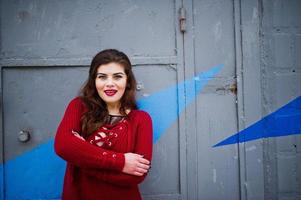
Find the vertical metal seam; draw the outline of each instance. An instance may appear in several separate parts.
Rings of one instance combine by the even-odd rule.
[[[4,148],[4,124],[3,101],[3,66],[0,66],[1,68],[1,76],[0,74],[1,81],[0,79],[1,89],[0,95],[1,94],[0,104],[1,114],[0,112],[1,118],[1,143],[2,141],[1,147],[2,147],[0,151],[1,151],[2,157],[1,163],[2,165],[2,180],[0,180],[2,183],[0,183],[1,184],[2,184],[2,192],[1,190],[2,195],[0,197],[1,198],[5,199],[5,180],[5,176],[4,169],[5,171],[4,163],[5,159]]]
[[[244,52],[243,51],[242,27],[242,9],[241,0],[233,0],[233,9],[234,13],[233,17],[234,25],[234,34],[235,64],[235,70],[237,85],[238,85],[236,98],[237,102],[236,106],[237,110],[236,114],[237,116],[237,130],[242,130],[245,126],[245,104],[243,92],[244,90],[244,85],[243,56]],[[238,156],[238,169],[239,195],[239,199],[246,200],[248,199],[248,192],[245,183],[247,180],[246,159],[245,143],[241,143],[237,142]],[[246,169],[242,170],[243,166]]]
[[[183,49],[182,48],[183,65],[183,73],[184,79],[183,81],[184,85],[183,89],[184,95],[184,100],[185,110],[184,108],[185,116],[185,122],[184,127],[185,133],[185,143],[186,149],[185,147],[186,157],[186,187],[186,192],[185,196],[188,197],[188,185],[187,181],[188,173],[187,167],[188,159],[188,147],[187,142],[188,144],[187,137],[187,127],[186,123],[187,115],[186,103],[187,105],[186,98],[187,94],[186,93],[186,68],[185,55],[186,57],[185,50],[185,37],[183,31],[181,35],[182,39],[182,43]],[[184,6],[184,0],[182,0],[182,6]]]
[[[2,56],[2,34],[0,34],[0,74],[0,114],[0,130],[1,128],[0,134],[1,140],[0,151],[2,158],[0,161],[2,165],[2,172],[1,170],[2,175],[2,179],[0,180],[1,182],[2,188],[0,188],[1,191],[2,189],[0,196],[0,200],[1,198],[5,199],[5,193],[4,186],[5,188],[4,182],[5,184],[4,167],[4,160],[5,162],[4,153],[4,123],[3,102],[3,75]],[[0,12],[1,14],[2,9],[2,5],[3,3],[4,2],[0,1]],[[2,27],[2,15],[0,14],[0,27]],[[0,32],[2,32],[2,29],[0,29]]]
[[[186,72],[185,67],[186,69],[185,54],[185,43],[184,41],[185,37],[183,32],[179,31],[181,36],[182,50],[182,55],[183,75],[183,101],[184,107],[185,107],[183,111],[184,113],[184,128],[183,126],[184,131],[185,132],[180,134],[184,134],[185,142],[184,140],[185,146],[185,150],[184,148],[185,154],[185,166],[186,164],[185,172],[185,176],[186,180],[185,181],[186,185],[185,186],[181,185],[182,180],[181,182],[180,180],[180,189],[181,195],[183,191],[182,188],[185,187],[184,192],[185,190],[184,198],[187,199],[188,197],[188,182],[187,184],[188,178],[187,180],[188,174],[187,166],[188,160],[188,147],[187,142],[188,144],[187,137],[187,128],[186,121],[187,117],[186,102],[186,81],[185,83],[186,77]],[[180,16],[177,16],[177,27],[180,31],[180,25],[178,17]],[[181,7],[185,6],[184,5],[184,0],[180,0]],[[179,12],[179,10],[176,11]],[[180,14],[178,13],[177,13],[178,15]],[[182,178],[181,175],[180,178]],[[180,170],[181,172],[181,167]]]
[[[266,199],[278,199],[278,188],[277,186],[278,182],[277,176],[278,172],[277,157],[276,153],[272,153],[271,154],[271,149],[276,152],[276,143],[275,138],[264,138],[262,143],[263,147],[263,165],[264,197]],[[263,0],[258,0],[258,9],[259,25],[258,29],[259,35],[259,41],[260,73],[261,97],[262,106],[261,106],[262,114],[266,115],[270,113],[271,105],[268,100],[271,99],[265,91],[268,91],[269,89],[267,85],[267,75],[269,72],[266,61],[264,61],[266,49],[266,46],[264,42],[265,38],[264,37],[264,29],[263,27],[265,22],[264,17],[264,4]],[[274,184],[270,185],[268,180],[270,180]],[[270,168],[268,166],[272,166],[272,169]]]
[[[235,4],[234,0],[232,1],[233,9],[233,24],[234,48],[234,56],[235,54],[234,64],[235,68],[234,69],[235,77],[235,81],[237,85],[238,74],[237,76],[238,71],[238,69],[237,71],[238,63],[237,59],[240,59],[238,54],[237,51],[238,48],[235,46],[237,45],[236,28],[237,23],[236,22],[236,13]],[[241,195],[242,197],[241,177],[241,171],[240,160],[241,162],[240,154],[239,141],[236,146],[237,148],[237,158],[238,172],[238,176],[239,198],[240,200],[242,199]],[[236,130],[239,130],[239,124],[238,103],[238,91],[237,89],[236,98],[236,105],[235,103],[236,111],[236,117],[237,121],[236,126]]]
[[[193,57],[193,65],[194,78],[196,74],[197,74],[196,69],[196,58],[195,51],[196,53],[195,46],[195,38],[194,33],[195,35],[194,28],[195,22],[194,7],[195,3],[194,0],[190,0],[192,1],[191,4],[192,7],[191,8],[192,14],[191,12],[192,22],[191,21],[192,28],[191,33],[192,33]],[[196,191],[196,196],[198,196],[198,187],[199,189],[198,176],[199,178],[198,170],[196,170]],[[196,97],[195,106],[195,110],[194,115],[195,113],[195,118],[197,121],[198,117],[198,111],[197,113],[198,103],[197,99]],[[196,147],[198,146],[197,142],[198,140],[197,127],[195,124],[194,129],[194,130],[196,141]],[[198,162],[199,164],[198,155],[198,151],[196,151],[196,169],[198,169]],[[194,81],[194,88],[196,88],[196,81]]]
[[[179,189],[180,195],[179,193],[178,199],[183,199],[183,195],[185,200],[186,199],[187,199],[187,166],[187,143],[186,116],[186,109],[184,109],[184,122],[179,121],[178,126],[180,132],[179,133],[179,137],[178,141],[180,149],[179,152],[179,163],[178,161],[179,172],[178,172],[180,180],[179,183]],[[180,5],[179,7],[183,7],[183,0],[174,0],[174,9],[175,17],[174,15],[175,35],[175,48],[176,56],[178,57],[182,57],[182,59],[177,58],[177,61],[181,60],[181,64],[183,68],[181,71],[183,73],[182,75],[184,80],[183,81],[185,85],[185,72],[184,65],[185,67],[184,53],[183,48],[184,50],[184,37],[181,31],[177,31],[180,30],[179,17],[179,11],[178,5]],[[177,90],[177,97],[179,98],[183,98],[183,103],[186,104],[185,86],[184,84],[183,90],[179,92],[179,87]],[[181,166],[184,164],[181,161],[182,158],[183,160],[182,153],[183,150],[184,150],[185,167]],[[178,46],[178,42],[183,44],[182,45],[182,54],[179,54],[180,51],[177,49],[181,47],[181,45]],[[179,81],[179,68],[177,68],[176,72],[177,78],[178,83]],[[177,113],[179,114],[179,104],[177,108]],[[181,139],[184,135],[184,141],[181,141]],[[183,176],[184,173],[185,175],[185,181],[183,177]],[[183,92],[183,96],[182,96],[181,92]],[[184,129],[183,133],[181,130]],[[181,149],[183,148],[184,145],[185,149]],[[182,184],[184,180],[184,184],[185,185]],[[180,120],[180,116],[179,115],[179,120]],[[179,34],[179,36],[176,35]]]

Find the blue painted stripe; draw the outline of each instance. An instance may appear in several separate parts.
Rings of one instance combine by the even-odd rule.
[[[276,111],[268,115],[262,119],[245,129],[233,135],[218,143],[213,146],[214,147],[238,143],[245,142],[262,138],[275,137],[291,135],[296,134],[301,134],[301,96],[298,97]]]
[[[158,140],[166,131],[177,119],[180,114],[182,113],[186,106],[187,106],[193,102],[197,96],[208,82],[210,80],[216,76],[216,75],[224,66],[223,64],[212,67],[209,71],[200,73],[196,76],[188,80],[181,82],[177,85],[172,86],[157,92],[145,98],[138,100],[138,104],[139,108],[146,111],[151,115],[153,122],[154,130],[154,134],[153,141],[155,144]],[[184,86],[186,89],[186,94],[184,94]],[[178,92],[183,95],[178,97]]]
[[[63,185],[63,181],[64,173],[66,166],[65,162],[55,154],[53,147],[54,140],[52,139],[46,143],[39,146],[19,156],[14,159],[7,161],[4,166],[5,170],[5,194],[6,199],[59,199],[61,196],[61,190]]]
[[[3,194],[4,189],[3,180],[4,182],[3,176],[4,178],[3,174],[4,175],[3,165],[1,163],[0,168],[0,198],[1,200],[4,199],[4,192]]]

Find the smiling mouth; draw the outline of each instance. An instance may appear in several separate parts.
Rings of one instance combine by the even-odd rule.
[[[117,90],[105,90],[104,93],[108,96],[114,96],[117,92]]]

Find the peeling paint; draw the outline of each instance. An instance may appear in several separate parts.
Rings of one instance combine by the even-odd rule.
[[[21,23],[27,20],[29,20],[30,16],[31,17],[30,13],[24,10],[20,11],[19,10],[17,17],[18,15],[18,23]]]
[[[217,176],[216,173],[216,169],[212,169],[213,173],[213,183],[216,183]]]
[[[129,14],[134,11],[138,9],[138,7],[139,6],[135,5],[130,7],[124,11],[124,14]]]
[[[214,32],[215,40],[216,42],[220,40],[222,35],[222,31],[221,26],[222,25],[220,21],[219,22],[218,21],[214,27]]]
[[[252,151],[256,150],[256,146],[254,145],[251,146],[247,148],[246,147],[246,151]]]
[[[254,7],[253,10],[252,16],[252,20],[253,22],[257,21],[258,15],[258,11],[256,7]]]

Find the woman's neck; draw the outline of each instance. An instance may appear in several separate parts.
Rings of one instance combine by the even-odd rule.
[[[107,107],[109,114],[114,115],[120,115],[121,114],[120,111],[120,104],[107,104]]]

